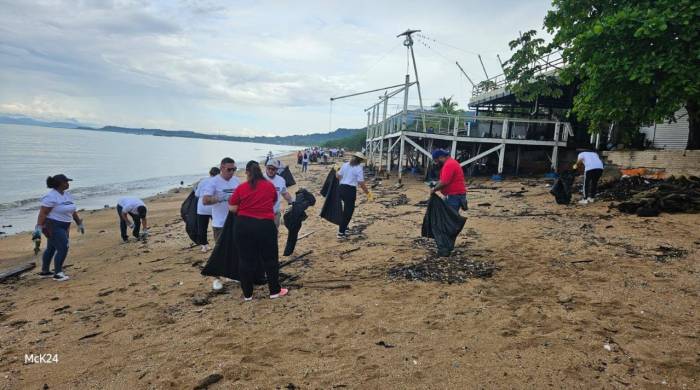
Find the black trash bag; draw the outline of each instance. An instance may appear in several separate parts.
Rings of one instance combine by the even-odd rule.
[[[285,180],[286,187],[290,187],[296,184],[296,182],[289,168],[289,165],[282,170],[282,172],[278,174]]]
[[[195,191],[192,191],[188,196],[183,202],[180,210],[180,214],[185,224],[186,231],[191,240],[196,244],[200,242],[198,235],[197,211],[198,197],[195,196]]]
[[[339,191],[339,182],[337,178],[335,169],[331,169],[321,189],[321,195],[325,197],[325,200],[321,210],[320,216],[333,224],[340,225],[342,222],[342,209]]]
[[[283,217],[285,227],[288,229],[288,236],[283,255],[287,256],[291,255],[294,251],[299,232],[302,226],[302,222],[307,219],[307,215],[304,211],[309,207],[315,205],[316,200],[314,196],[305,189],[302,188],[296,192],[295,199],[290,208],[288,208]]]
[[[236,215],[230,212],[227,217],[221,233],[207,262],[201,272],[202,275],[207,276],[228,278],[236,281],[240,281],[239,266],[239,255],[234,233],[235,227]],[[257,264],[255,284],[260,285],[266,284],[265,273],[260,260]]]
[[[568,204],[571,202],[573,185],[577,172],[570,170],[566,170],[568,171],[563,171],[553,184],[550,192],[555,198],[556,204]]]
[[[423,220],[421,231],[421,237],[434,238],[438,249],[438,256],[443,257],[449,256],[454,248],[455,242],[458,235],[461,231],[467,219],[461,215],[450,207],[438,195],[432,194],[428,202],[426,213]]]

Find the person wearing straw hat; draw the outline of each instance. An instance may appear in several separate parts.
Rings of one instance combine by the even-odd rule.
[[[374,197],[365,184],[362,162],[366,160],[364,154],[360,152],[352,153],[352,159],[348,162],[344,163],[337,173],[337,177],[339,181],[339,194],[342,205],[342,222],[339,226],[339,230],[337,237],[340,239],[347,237],[347,228],[354,212],[357,189],[359,185],[367,196],[368,201],[373,201]]]

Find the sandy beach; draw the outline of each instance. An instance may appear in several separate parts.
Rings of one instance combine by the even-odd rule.
[[[376,202],[367,203],[361,194],[352,224],[354,234],[347,240],[336,240],[337,227],[317,217],[324,199],[317,194],[329,167],[313,164],[305,176],[293,165],[297,186],[311,190],[319,200],[302,228],[295,255],[313,252],[281,270],[292,278],[290,296],[269,301],[265,287],[256,288],[255,301],[242,303],[239,286],[228,282],[224,294],[210,294],[211,279],[200,276],[200,267],[209,256],[191,247],[178,211],[189,189],[158,196],[148,201],[151,236],[147,242],[121,243],[114,208],[83,213],[87,232],[83,237],[72,228],[67,283],[39,279],[36,269],[0,285],[0,389],[193,389],[235,389],[428,388],[434,389],[563,388],[697,389],[700,385],[700,315],[697,297],[700,291],[700,217],[696,214],[665,214],[651,219],[609,211],[607,202],[566,206],[555,205],[544,180],[515,178],[499,183],[481,179],[470,183],[468,220],[458,240],[455,258],[495,265],[494,275],[453,284],[404,280],[389,276],[389,269],[434,258],[434,247],[419,234],[429,190],[418,178],[407,174],[400,189],[393,177],[375,186]],[[28,233],[0,238],[0,269],[36,259]],[[27,354],[57,354],[57,363],[25,364]],[[282,227],[279,239],[283,247],[287,231]]]

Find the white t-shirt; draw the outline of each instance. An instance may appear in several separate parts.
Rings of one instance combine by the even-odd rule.
[[[197,215],[207,215],[212,216],[212,205],[204,205],[203,202],[202,190],[206,184],[212,177],[206,177],[201,179],[197,186],[195,192],[195,196],[198,197],[197,210]]]
[[[76,210],[76,206],[74,203],[72,195],[66,191],[62,194],[53,188],[52,190],[41,199],[41,206],[52,208],[47,218],[57,221],[70,223],[73,220],[72,215]]]
[[[276,175],[272,178],[266,175],[265,174],[266,179],[274,185],[278,195],[273,210],[276,213],[281,210],[281,202],[282,194],[288,193],[287,192],[286,182],[285,179],[278,175]]]
[[[212,226],[218,228],[222,228],[224,225],[229,211],[228,206],[228,200],[240,183],[238,178],[234,176],[228,182],[219,175],[218,175],[206,181],[201,190],[202,197],[207,196],[213,196],[217,198],[219,202],[211,206],[212,210]]]
[[[304,153],[303,156],[302,162],[304,163],[308,163],[309,161],[309,155],[308,153]]]
[[[138,207],[145,206],[144,202],[140,199],[135,197],[124,197],[119,199],[118,205],[122,207],[122,213],[138,214]]]
[[[364,182],[363,172],[363,168],[361,164],[355,166],[349,165],[351,164],[347,162],[343,164],[338,173],[341,177],[339,184],[343,185],[344,184],[356,187],[359,182]]]
[[[582,161],[585,167],[585,171],[589,171],[593,169],[603,169],[604,167],[603,163],[597,153],[593,152],[582,152],[578,154],[578,160]]]

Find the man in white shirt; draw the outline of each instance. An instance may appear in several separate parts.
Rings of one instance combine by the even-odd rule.
[[[220,168],[220,174],[206,181],[201,189],[202,201],[203,205],[208,205],[212,206],[212,226],[215,242],[219,238],[229,212],[228,201],[231,195],[241,182],[234,175],[236,168],[235,162],[231,157],[226,157],[221,161]]]
[[[273,209],[275,216],[275,223],[278,229],[281,222],[281,198],[283,197],[289,204],[294,200],[287,190],[285,179],[278,175],[277,172],[282,166],[281,162],[276,159],[269,159],[266,163],[266,179],[274,185],[278,195]]]
[[[592,151],[582,151],[578,154],[577,161],[573,166],[573,169],[576,170],[580,164],[583,164],[585,169],[584,176],[584,185],[583,190],[584,194],[584,198],[577,203],[582,204],[587,204],[595,201],[595,197],[597,193],[597,188],[598,182],[602,175],[604,166],[602,161],[596,152]]]
[[[148,235],[147,209],[144,203],[141,199],[134,197],[123,197],[118,200],[117,211],[120,221],[120,229],[121,237],[124,242],[128,242],[127,226],[132,229],[132,235],[138,239]],[[140,233],[141,221],[143,221],[144,230]],[[129,221],[129,216],[131,216],[133,222]]]
[[[347,228],[354,212],[356,199],[357,187],[361,187],[370,202],[374,199],[372,192],[370,192],[364,182],[363,168],[361,164],[366,159],[363,153],[354,153],[350,161],[343,164],[336,174],[339,181],[339,194],[342,204],[342,209],[343,219],[339,227],[337,238],[342,239],[347,237]]]
[[[209,176],[204,178],[199,182],[195,191],[195,196],[198,198],[197,203],[197,244],[201,244],[202,252],[206,252],[209,250],[208,233],[208,228],[209,222],[212,218],[212,206],[203,204],[203,199],[201,190],[205,187],[207,181],[218,175],[220,172],[220,167],[212,167],[209,172]]]

